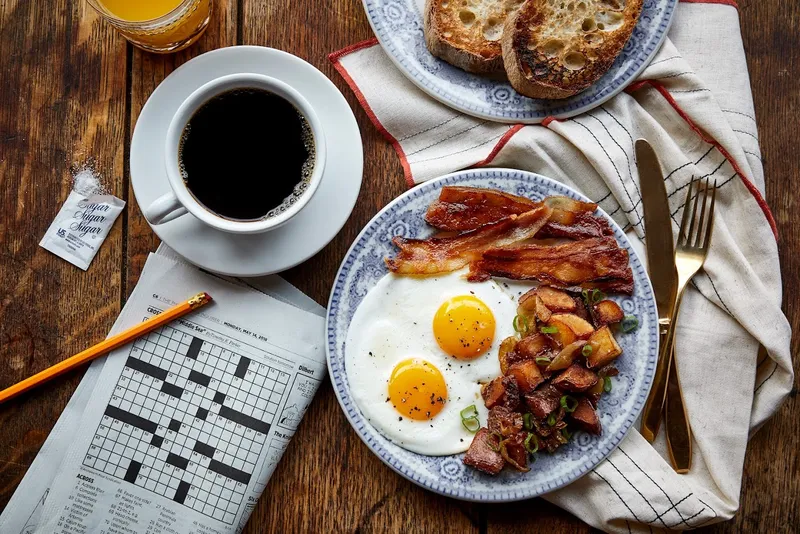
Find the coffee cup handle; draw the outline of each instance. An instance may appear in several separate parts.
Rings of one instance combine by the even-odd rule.
[[[168,192],[157,199],[149,206],[143,210],[143,214],[150,224],[157,225],[168,222],[181,216],[188,212],[184,206],[179,201],[173,192]]]

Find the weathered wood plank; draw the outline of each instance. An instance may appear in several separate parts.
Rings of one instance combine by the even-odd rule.
[[[125,135],[125,41],[103,22],[86,3],[67,0],[46,2],[0,1],[0,187],[0,388],[6,387],[104,338],[120,308],[123,220],[117,222],[87,273],[39,247],[38,243],[72,188],[70,168],[92,159],[105,184],[114,195],[123,197],[123,146]],[[0,450],[0,510],[5,505],[54,424],[82,375],[78,370],[0,406],[0,426],[3,435]]]

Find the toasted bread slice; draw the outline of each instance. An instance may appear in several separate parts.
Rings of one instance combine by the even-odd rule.
[[[520,93],[533,98],[553,99],[569,97],[585,89],[598,79],[609,69],[631,35],[642,10],[642,0],[527,0],[516,12],[507,18],[501,42],[505,69],[512,86]]]
[[[515,10],[522,4],[523,0],[426,0],[424,19],[424,33],[427,46],[432,54],[457,67],[470,72],[482,74],[493,73],[505,76],[500,41],[507,15]]]

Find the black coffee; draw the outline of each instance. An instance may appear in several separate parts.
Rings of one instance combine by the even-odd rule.
[[[291,103],[276,94],[260,89],[236,89],[215,96],[196,111],[183,130],[179,157],[181,170],[187,187],[197,200],[211,211],[223,217],[239,220],[259,220],[277,215],[296,202],[306,189],[313,169],[314,152],[313,137],[307,120]]]

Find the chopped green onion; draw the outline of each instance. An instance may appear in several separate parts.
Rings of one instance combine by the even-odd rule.
[[[584,357],[588,357],[592,354],[593,350],[593,346],[592,345],[587,343],[587,344],[582,347],[581,352]]]
[[[530,413],[525,413],[523,416],[523,428],[526,430],[531,430],[532,428],[532,414]]]
[[[480,423],[478,417],[478,413],[475,405],[474,404],[467,407],[460,412],[461,419],[462,425],[467,431],[474,433],[480,428]]]
[[[603,388],[604,392],[609,393],[612,389],[612,382],[610,377],[606,376],[605,378],[604,376],[604,384]]]
[[[548,416],[547,420],[547,424],[550,426],[554,426],[556,423],[556,419],[554,414],[552,413]]]
[[[595,288],[592,292],[591,296],[592,300],[592,304],[598,303],[599,302],[605,299],[607,295],[600,290]]]
[[[541,333],[549,334],[553,334],[558,333],[559,329],[555,326],[543,326],[539,328]]]
[[[538,439],[535,434],[529,433],[524,442],[524,446],[527,452],[531,454],[536,453],[539,449],[539,443]],[[535,442],[531,447],[531,441]]]
[[[578,400],[568,395],[565,395],[560,398],[560,404],[568,414],[574,412],[578,405]]]
[[[478,413],[475,404],[473,404],[460,411],[460,415],[462,419],[471,418],[477,418],[479,414]]]
[[[624,317],[624,318],[621,324],[621,329],[624,333],[628,333],[638,328],[639,323],[638,318],[634,315],[628,315]]]
[[[583,289],[581,293],[584,301],[587,305],[591,305],[589,294],[587,289]]]
[[[561,431],[562,436],[568,441],[572,437],[572,433],[568,431],[568,429],[567,428],[563,428]]]
[[[552,362],[549,358],[545,357],[539,357],[535,358],[536,365],[548,365]]]
[[[487,439],[487,444],[493,452],[500,452],[500,444],[502,440],[502,436],[497,432],[493,432],[490,436],[490,439]],[[497,442],[493,442],[491,438],[496,438]]]
[[[471,418],[462,418],[462,426],[467,430],[472,433],[476,433],[480,428],[480,423],[477,417],[473,417]]]
[[[521,315],[515,315],[513,322],[513,327],[516,332],[522,334],[526,334],[528,330],[528,322],[526,317]]]

